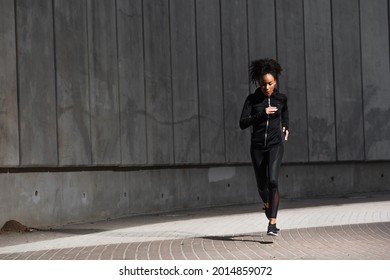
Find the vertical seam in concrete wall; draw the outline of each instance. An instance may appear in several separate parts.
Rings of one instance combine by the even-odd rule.
[[[171,99],[171,106],[172,110],[171,115],[171,122],[172,144],[171,142],[173,160],[172,164],[175,165],[176,161],[175,152],[175,127],[174,122],[175,124],[174,106],[173,83],[173,73],[172,52],[172,36],[171,15],[171,1],[167,0],[168,2],[168,14],[169,34],[169,39],[170,67],[170,87],[171,93],[170,91]]]
[[[249,30],[249,23],[248,8],[249,10],[248,4],[248,0],[246,0],[245,5],[246,3],[246,22],[247,34],[246,32],[247,38],[247,59],[248,57],[247,65],[247,69],[249,69],[250,61],[251,63],[250,48]],[[249,74],[247,74],[247,78],[248,82],[247,81],[248,87],[248,94],[252,93],[251,92],[251,85],[250,81]],[[249,71],[246,72],[249,73]]]
[[[225,113],[225,105],[224,107],[225,101],[225,96],[224,77],[224,68],[223,51],[223,47],[222,20],[222,6],[221,1],[223,0],[219,0],[219,13],[220,19],[219,17],[220,23],[220,34],[221,62],[221,70],[222,94],[222,98],[223,124],[224,144],[224,150],[225,164],[227,160],[226,147],[226,132]]]
[[[141,14],[142,20],[141,18],[142,24],[142,35],[143,61],[143,66],[144,92],[144,104],[145,132],[145,140],[146,164],[150,163],[149,162],[148,143],[147,123],[147,107],[146,88],[146,79],[145,60],[145,37],[144,18],[144,2],[145,1],[141,0]]]
[[[115,0],[115,19],[116,39],[116,47],[117,73],[117,86],[118,106],[118,111],[119,131],[119,163],[123,165],[122,154],[122,130],[121,132],[122,127],[121,110],[121,105],[120,82],[119,75],[120,77],[119,62],[119,52],[118,23],[118,15],[117,11],[118,9],[117,4],[117,0]]]
[[[337,138],[338,140],[337,133],[338,132],[337,125],[337,118],[336,101],[337,103],[336,96],[336,92],[335,73],[335,65],[334,60],[335,62],[334,55],[334,33],[333,14],[333,0],[329,0],[330,2],[330,7],[331,27],[330,25],[331,31],[332,53],[332,68],[333,86],[334,114],[334,127],[335,135],[334,133],[335,139],[335,145],[336,161],[338,161],[338,151]]]
[[[57,70],[57,64],[56,43],[56,37],[55,26],[56,28],[55,19],[55,8],[54,1],[56,0],[52,0],[51,2],[52,8],[52,20],[53,26],[52,24],[53,40],[53,49],[54,69],[54,80],[55,98],[55,102],[56,110],[55,108],[56,126],[56,133],[57,139],[56,144],[57,162],[57,166],[59,166],[59,157],[60,159],[59,150],[59,142],[58,121],[58,91]]]
[[[304,66],[305,86],[305,92],[306,112],[306,131],[307,141],[308,145],[307,146],[308,162],[310,162],[310,152],[309,125],[309,111],[308,107],[307,90],[307,75],[306,56],[306,38],[305,19],[305,0],[302,0],[302,16],[303,42],[304,62]]]
[[[200,107],[201,106],[200,101],[199,80],[199,66],[198,59],[199,55],[198,44],[198,39],[197,18],[197,1],[193,0],[194,2],[194,16],[195,36],[195,41],[196,71],[197,75],[196,80],[197,91],[198,113],[197,120],[198,118],[198,134],[199,142],[198,140],[199,148],[199,162],[201,163],[203,162],[202,157],[202,142],[201,128]]]
[[[390,0],[387,1],[387,6],[388,20],[389,36],[390,34]],[[389,54],[390,52],[390,35],[389,37]],[[390,58],[389,56],[389,60],[390,62]]]
[[[91,89],[90,58],[90,48],[89,21],[89,0],[85,0],[86,12],[85,10],[86,16],[86,34],[87,38],[86,40],[88,53],[87,56],[87,62],[88,88],[88,95],[89,105],[88,103],[89,110],[88,114],[89,118],[89,133],[91,136],[89,145],[90,145],[91,150],[90,157],[90,162],[92,166],[94,161],[93,162],[94,154],[92,144],[92,126],[91,105]]]
[[[360,54],[361,82],[361,92],[362,108],[363,120],[362,118],[363,134],[363,151],[364,155],[363,159],[365,162],[366,158],[366,139],[365,134],[366,136],[365,129],[365,116],[364,111],[365,113],[364,104],[364,86],[363,82],[364,78],[363,73],[364,72],[363,67],[362,40],[361,15],[361,0],[358,1],[359,21],[359,32],[360,50]]]
[[[18,39],[17,16],[17,5],[16,0],[14,2],[14,19],[15,23],[14,27],[15,31],[14,36],[15,34],[15,48],[16,78],[16,84],[17,104],[17,113],[18,121],[17,119],[18,127],[18,139],[19,159],[18,166],[20,166],[21,160],[21,135],[20,126],[21,128],[20,121],[20,113],[19,86],[19,73],[18,52]]]
[[[274,37],[275,43],[275,53],[277,62],[279,60],[278,53],[278,34],[277,29],[278,31],[277,18],[277,2],[278,1],[274,0],[274,23],[275,33]]]

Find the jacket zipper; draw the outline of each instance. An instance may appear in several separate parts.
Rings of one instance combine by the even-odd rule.
[[[267,115],[267,120],[265,134],[265,146],[267,146],[267,138],[268,134],[269,120],[269,115]],[[268,97],[268,107],[270,107],[270,97]]]

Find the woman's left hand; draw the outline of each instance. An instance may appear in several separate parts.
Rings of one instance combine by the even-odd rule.
[[[289,133],[288,129],[287,131],[285,127],[283,127],[283,132],[285,135],[285,139],[287,142],[289,134]]]

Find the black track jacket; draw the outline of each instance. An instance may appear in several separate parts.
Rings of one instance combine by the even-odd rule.
[[[285,127],[287,131],[289,127],[289,116],[288,112],[287,99],[286,95],[279,93],[277,89],[274,89],[273,93],[268,97],[258,88],[255,92],[249,95],[246,99],[243,108],[239,123],[240,129],[245,129],[252,126],[251,141],[251,148],[261,149],[269,147],[283,142],[282,127]],[[265,108],[269,106],[277,107],[278,109],[274,114],[266,115]]]

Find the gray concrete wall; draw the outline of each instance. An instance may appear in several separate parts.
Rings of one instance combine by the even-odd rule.
[[[287,143],[285,163],[390,160],[390,148],[388,115],[390,102],[389,27],[388,0],[367,1],[293,0],[260,1],[242,0],[205,1],[201,0],[119,0],[115,1],[19,0],[1,0],[1,48],[0,85],[4,115],[0,120],[2,129],[1,140],[0,167],[34,166],[117,166],[248,163],[249,132],[238,130],[238,121],[244,99],[254,88],[249,85],[247,72],[249,61],[265,56],[278,58],[284,69],[279,82],[280,89],[288,95],[291,118],[291,140]]]
[[[0,161],[4,164],[11,166],[19,166],[19,129],[17,85],[16,45],[15,26],[15,12],[13,6],[13,1],[0,1],[0,75],[0,110],[1,114],[0,121]]]
[[[4,175],[20,182],[3,187],[1,197],[34,189],[23,176],[29,170],[38,184],[47,185],[60,194],[64,185],[50,176],[78,176],[87,170],[89,176],[103,176],[107,182],[121,180],[122,173],[114,172],[108,178],[105,173],[116,168],[127,168],[124,175],[134,177],[133,167],[148,173],[152,170],[180,170],[219,167],[250,169],[249,144],[250,132],[238,129],[238,122],[245,97],[255,88],[248,83],[248,65],[251,60],[263,57],[277,58],[284,69],[279,81],[279,89],[288,95],[291,121],[290,139],[286,144],[284,163],[290,169],[311,169],[321,163],[327,166],[337,166],[342,163],[375,165],[379,161],[384,164],[390,160],[390,117],[389,0],[274,0],[35,0],[0,0],[0,166]],[[161,171],[165,175],[148,184],[151,191],[169,185],[174,195],[164,208],[154,208],[152,201],[143,201],[138,210],[129,204],[115,215],[171,209],[184,206],[183,201],[195,194],[185,186],[170,184],[172,173]],[[104,217],[95,213],[98,206],[89,206],[90,213],[80,211],[82,217]],[[207,200],[210,205],[228,203],[231,198],[227,195],[217,200]],[[143,183],[137,179],[131,186],[136,193],[142,194]],[[323,186],[315,185],[312,194],[324,194]],[[64,212],[57,209],[60,222],[66,221]],[[97,193],[94,202],[99,205],[104,196]],[[89,188],[92,181],[82,178]],[[54,168],[56,175],[45,174]],[[8,210],[2,214],[12,216],[13,212]],[[107,192],[115,187],[106,185]],[[327,176],[317,172],[320,179]],[[190,185],[191,180],[183,181]],[[243,198],[241,202],[251,201]]]

